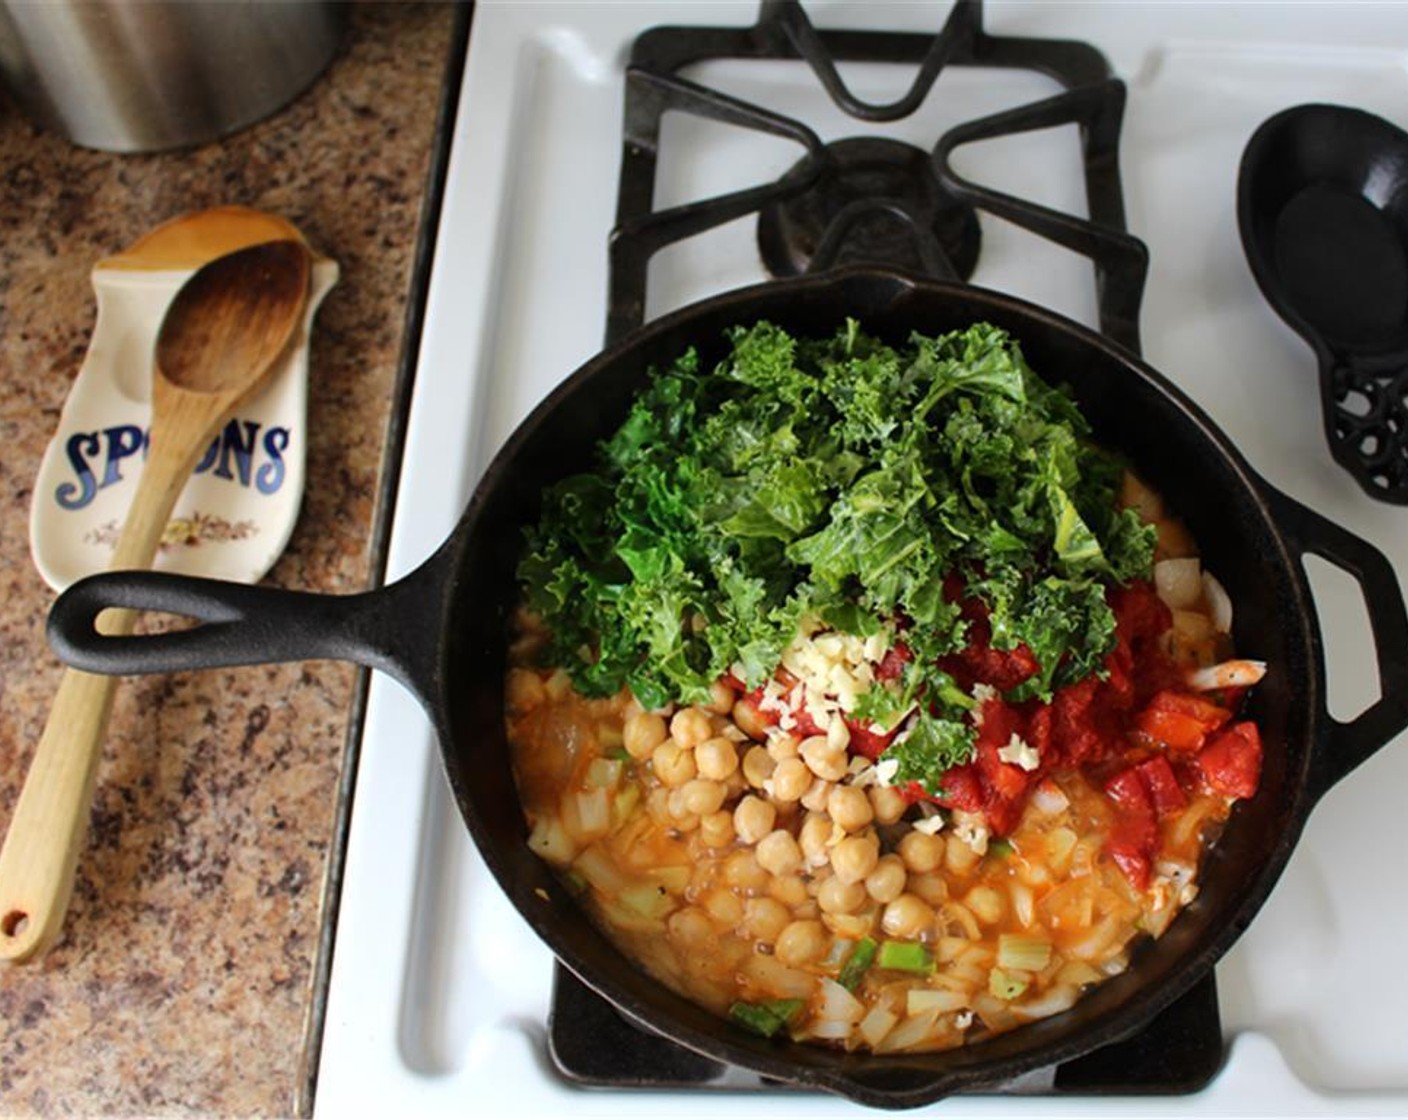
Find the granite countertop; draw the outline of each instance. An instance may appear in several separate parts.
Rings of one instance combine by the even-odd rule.
[[[304,1115],[309,1112],[343,799],[361,676],[350,666],[322,662],[133,679],[120,686],[63,939],[40,962],[0,969],[0,1113],[4,1115]],[[345,47],[315,86],[279,114],[219,143],[175,153],[123,156],[81,150],[28,124],[5,100],[0,109],[0,541],[0,828],[9,821],[61,671],[42,634],[51,594],[29,560],[28,521],[34,478],[94,325],[91,266],[177,214],[224,204],[250,205],[288,218],[341,267],[341,279],[320,309],[312,343],[306,492],[294,535],[267,583],[333,593],[360,590],[377,578],[378,509],[401,365],[404,325],[455,13],[451,5],[353,4]]]

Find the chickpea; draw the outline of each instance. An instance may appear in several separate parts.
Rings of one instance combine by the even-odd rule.
[[[767,889],[770,896],[795,911],[807,904],[809,899],[807,884],[798,874],[774,875]]]
[[[916,895],[904,893],[885,906],[881,920],[882,929],[890,936],[906,939],[917,939],[932,932],[935,918],[934,909]]]
[[[903,860],[895,853],[888,853],[880,858],[875,868],[865,879],[864,886],[870,897],[880,903],[889,903],[902,894],[906,886],[907,874]]]
[[[812,866],[823,866],[829,859],[827,845],[832,829],[832,823],[827,815],[821,812],[810,812],[803,822],[798,837],[798,842],[807,863]]]
[[[768,752],[777,762],[781,763],[788,759],[794,759],[798,757],[800,741],[793,735],[779,734],[770,737],[766,745]]]
[[[970,891],[964,900],[964,904],[982,924],[991,926],[999,923],[1006,912],[1005,895],[992,887],[984,885],[976,887]]]
[[[828,950],[830,938],[821,922],[814,920],[791,921],[778,935],[775,945],[775,957],[785,965],[793,966],[811,963],[820,959]]]
[[[771,790],[773,799],[778,802],[787,803],[795,802],[803,796],[813,782],[813,776],[809,768],[800,758],[792,757],[779,761],[773,771],[771,778]]]
[[[742,771],[745,778],[752,787],[761,789],[772,774],[777,765],[764,747],[755,745],[747,750],[742,759]]]
[[[820,778],[814,777],[811,784],[801,798],[801,803],[805,808],[815,811],[824,811],[826,807],[833,784]]]
[[[849,836],[837,843],[831,851],[831,866],[836,876],[849,883],[860,883],[876,868],[879,856],[879,841],[873,833],[856,836]]]
[[[711,686],[710,691],[711,699],[705,707],[708,711],[718,715],[728,715],[736,701],[736,694],[733,688],[722,680],[717,680]]]
[[[734,829],[739,839],[748,844],[756,844],[772,831],[776,818],[776,810],[773,804],[751,794],[744,797],[734,811],[733,820]]]
[[[816,735],[803,740],[798,748],[801,757],[816,776],[826,781],[837,782],[846,775],[849,763],[845,748],[832,745],[825,735]]]
[[[724,863],[724,879],[730,886],[746,891],[759,890],[767,886],[770,874],[759,865],[752,851],[740,850],[731,854]]]
[[[792,921],[791,911],[780,902],[770,897],[749,898],[744,904],[743,911],[742,933],[756,940],[767,943],[774,943],[782,932]]]
[[[700,824],[700,839],[710,848],[722,848],[731,843],[735,836],[734,819],[732,813],[722,809],[701,817]]]
[[[670,796],[673,791],[663,787],[655,787],[648,792],[646,799],[646,809],[652,819],[658,823],[673,825],[669,807]]]
[[[622,731],[621,741],[630,756],[644,762],[666,738],[665,720],[651,711],[639,711],[625,722],[625,727]]]
[[[724,803],[727,788],[721,782],[700,778],[696,778],[685,783],[681,788],[684,804],[690,812],[702,816],[718,811]]]
[[[743,903],[733,891],[727,889],[720,888],[709,891],[703,900],[704,907],[712,919],[725,929],[732,929],[737,926],[742,919],[744,910]]]
[[[770,723],[752,700],[742,697],[734,705],[731,715],[733,722],[750,738],[761,741],[766,737]]]
[[[966,843],[956,840],[946,845],[944,863],[947,870],[956,876],[963,877],[971,873],[976,867],[982,856]]]
[[[801,866],[802,854],[797,842],[791,834],[784,829],[776,829],[765,836],[757,843],[755,855],[760,866],[774,875],[784,875],[795,871]]]
[[[725,781],[738,769],[739,760],[736,748],[728,738],[718,736],[707,740],[695,748],[695,761],[700,776],[717,781]]]
[[[817,903],[822,912],[830,914],[851,914],[861,909],[868,897],[866,887],[861,883],[848,883],[834,875],[822,881],[817,892]]]
[[[935,870],[943,863],[945,843],[941,837],[916,830],[911,830],[902,838],[897,846],[897,851],[910,871],[921,874]]]
[[[674,739],[663,741],[651,755],[653,769],[656,776],[665,786],[678,787],[694,778],[697,771],[692,750],[682,748]]]
[[[509,672],[506,682],[506,699],[508,707],[515,712],[526,712],[542,704],[546,698],[546,692],[541,677],[533,670],[516,668]]]
[[[692,749],[713,736],[713,726],[707,711],[698,707],[690,707],[677,712],[670,721],[669,727],[671,738],[683,748]]]
[[[669,790],[667,806],[674,827],[683,832],[693,831],[698,828],[700,821],[699,815],[690,809],[685,799],[683,786]]]
[[[891,786],[882,786],[876,785],[870,787],[868,791],[876,823],[883,825],[896,824],[903,816],[908,807],[898,788]]]
[[[676,911],[667,921],[667,927],[670,937],[682,948],[696,951],[705,950],[715,936],[715,929],[707,914],[697,907],[689,906]]]
[[[948,882],[942,873],[935,871],[921,874],[909,874],[907,881],[907,890],[932,906],[937,907],[949,898]]]
[[[833,821],[848,832],[856,832],[870,824],[874,816],[873,808],[864,790],[846,785],[837,785],[828,793],[827,810]]]

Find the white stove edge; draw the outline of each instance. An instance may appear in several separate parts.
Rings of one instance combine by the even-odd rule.
[[[848,1102],[809,1094],[676,1094],[585,1092],[568,1087],[546,1069],[542,1045],[551,957],[509,909],[460,831],[442,784],[434,739],[415,701],[386,678],[376,677],[371,687],[351,825],[315,1107],[321,1118],[388,1112],[400,1115],[652,1115],[666,1106],[676,1115],[858,1115],[862,1110]],[[555,52],[598,81],[609,81],[611,67],[570,26],[582,6],[480,4],[475,15],[446,192],[418,365],[418,381],[434,387],[433,406],[418,392],[407,435],[407,448],[436,448],[434,456],[408,454],[400,486],[387,578],[403,575],[432,553],[453,528],[486,456],[472,437],[486,427],[481,377],[463,373],[484,368],[496,318],[507,310],[495,266],[514,203],[511,174],[483,174],[483,169],[509,169],[517,158],[504,91],[521,97],[539,51]],[[1169,1098],[953,1098],[925,1111],[957,1116],[1192,1115],[1285,1116],[1408,1115],[1408,1091],[1322,1093],[1295,1076],[1268,1035],[1235,1022],[1227,1067],[1202,1094]],[[524,981],[511,1014],[436,1007],[437,975],[419,960],[417,908],[466,906],[486,917],[509,970]],[[991,31],[1088,38],[1110,54],[1119,73],[1143,75],[1121,64],[1120,28],[1104,26],[1123,5],[991,5],[987,14]],[[1184,4],[1159,6],[1188,42],[1234,43],[1247,7]],[[663,7],[669,22],[751,23],[757,7],[749,3]],[[425,1016],[458,1015],[463,1052],[431,1055],[414,1035]],[[422,862],[448,859],[473,898],[425,896],[418,885],[445,876],[422,874]],[[1265,32],[1288,42],[1319,42],[1302,25],[1319,10],[1302,5]],[[1341,40],[1369,51],[1383,51],[1383,37],[1360,7]],[[615,7],[602,18],[648,26],[647,9]],[[1145,319],[1151,360],[1158,366],[1157,338]],[[1395,32],[1408,25],[1402,10],[1391,12]],[[1297,494],[1323,509],[1326,494]],[[1141,233],[1137,206],[1131,204],[1131,228]],[[613,190],[617,156],[614,145],[609,164]],[[473,111],[498,98],[499,111]],[[464,913],[443,914],[457,929]],[[1288,340],[1287,355],[1305,361]],[[451,839],[423,846],[424,836]],[[1332,481],[1327,496],[1343,496]]]

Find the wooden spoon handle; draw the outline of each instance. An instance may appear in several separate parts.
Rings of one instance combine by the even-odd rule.
[[[78,856],[83,844],[98,762],[118,678],[97,676],[69,669],[63,675],[0,854],[0,959],[18,963],[46,950],[59,934],[71,892]]]
[[[69,669],[63,675],[0,854],[0,960],[20,963],[44,951],[59,935],[72,889],[78,856],[83,845],[94,786],[117,680]],[[188,431],[179,432],[154,424],[151,454],[144,469],[114,553],[113,569],[150,568],[173,508],[204,445],[201,431],[219,425],[219,402],[212,414],[203,418],[192,415]],[[109,611],[103,616],[102,631],[113,635],[130,633],[136,616],[130,611]]]

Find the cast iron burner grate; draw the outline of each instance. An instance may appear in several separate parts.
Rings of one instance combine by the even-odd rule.
[[[880,263],[946,279],[965,280],[973,273],[981,248],[980,214],[991,214],[1092,261],[1100,330],[1135,353],[1140,351],[1138,320],[1147,266],[1146,247],[1127,232],[1117,154],[1126,90],[1095,46],[1072,41],[992,36],[983,31],[981,0],[958,0],[938,35],[815,28],[796,0],[762,0],[758,22],[750,28],[658,27],[637,37],[626,73],[624,141],[615,230],[611,238],[607,343],[612,344],[645,321],[648,262],[662,248],[748,215],[757,215],[760,256],[773,276],[795,275],[853,262]],[[680,77],[685,66],[720,59],[806,61],[834,103],[859,122],[888,122],[906,117],[922,104],[946,66],[1027,70],[1053,77],[1064,91],[1052,97],[958,125],[937,138],[931,153],[884,137],[860,136],[825,144],[806,124]],[[769,1088],[774,1083],[719,1064],[636,1027],[557,964],[549,1036],[552,1059],[564,1076],[579,1084],[616,1089]],[[1221,1066],[1223,1051],[1215,984],[1210,975],[1133,1038],[1002,1087],[1009,1093],[1187,1093],[1204,1087]],[[653,208],[662,118],[669,109],[796,142],[803,157],[777,181],[659,210]],[[951,155],[964,144],[1072,124],[1078,125],[1088,218],[1076,217],[969,181],[952,170]],[[847,88],[837,62],[889,62],[919,67],[910,91],[889,105],[863,102]]]

